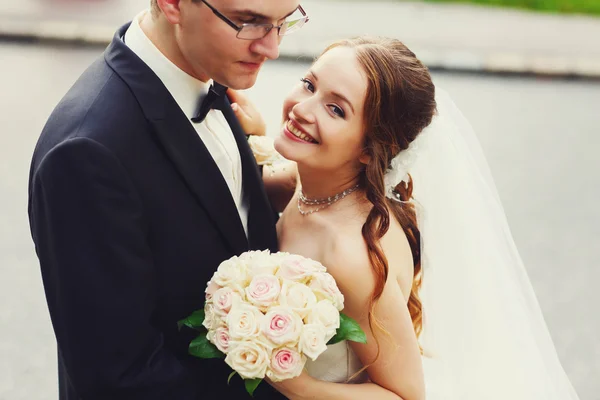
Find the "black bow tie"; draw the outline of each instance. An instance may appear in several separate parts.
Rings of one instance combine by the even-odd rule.
[[[221,104],[227,90],[227,87],[220,84],[216,82],[210,86],[208,94],[204,97],[203,101],[199,101],[194,116],[191,120],[195,123],[199,123],[203,121],[210,110],[214,108],[219,109],[222,104]]]

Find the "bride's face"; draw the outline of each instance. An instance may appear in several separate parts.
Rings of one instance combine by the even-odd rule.
[[[284,157],[310,167],[325,170],[337,170],[341,168],[358,169],[360,165],[359,158],[362,152],[364,143],[364,133],[363,112],[368,82],[353,50],[346,47],[338,47],[332,49],[319,58],[287,97],[284,102],[282,128],[280,134],[275,140],[275,147]]]

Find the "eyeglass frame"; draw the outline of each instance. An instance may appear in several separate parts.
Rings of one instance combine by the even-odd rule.
[[[239,26],[219,11],[205,0],[201,0],[204,4],[208,6],[214,14],[231,27],[238,32],[236,38],[243,40],[259,40],[265,37],[275,28],[277,28],[278,32],[278,36],[285,36],[279,34],[281,31],[281,27],[287,22],[283,22],[279,25],[271,24],[265,24],[243,23]],[[269,27],[266,31],[264,36],[259,38],[251,39],[241,38],[238,36],[239,34],[245,26],[262,26]],[[298,5],[297,10],[301,13],[303,18],[297,20],[305,19],[304,23],[309,22],[309,18],[304,10],[301,5]]]

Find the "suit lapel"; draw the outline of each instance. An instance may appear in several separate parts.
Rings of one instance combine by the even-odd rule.
[[[206,211],[234,253],[238,254],[248,249],[248,242],[234,201],[227,185],[218,167],[196,131],[163,84],[153,71],[128,48],[120,39],[129,25],[127,24],[119,30],[105,53],[105,59],[111,67],[129,86],[140,104],[143,111],[153,127],[159,142],[164,149],[167,156],[183,179],[191,192]]]
[[[239,150],[242,163],[243,183],[244,194],[249,200],[250,207],[249,214],[248,227],[249,245],[250,249],[269,249],[273,252],[277,251],[277,240],[275,224],[276,220],[276,215],[270,205],[255,158],[248,144],[247,136],[241,127],[232,109],[228,98],[224,97],[220,108],[228,123],[234,135]]]
[[[175,112],[180,110],[177,105],[173,117],[162,120],[154,120],[153,123],[157,136],[169,157],[187,184],[190,190],[206,210],[208,214],[234,252],[238,254],[247,250],[248,245],[245,233],[234,200],[221,172],[207,149],[186,117]]]

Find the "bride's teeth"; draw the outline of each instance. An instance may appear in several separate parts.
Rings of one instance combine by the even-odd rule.
[[[297,137],[301,139],[310,143],[316,143],[311,137],[305,134],[292,125],[291,120],[288,120],[287,127],[289,131]]]

